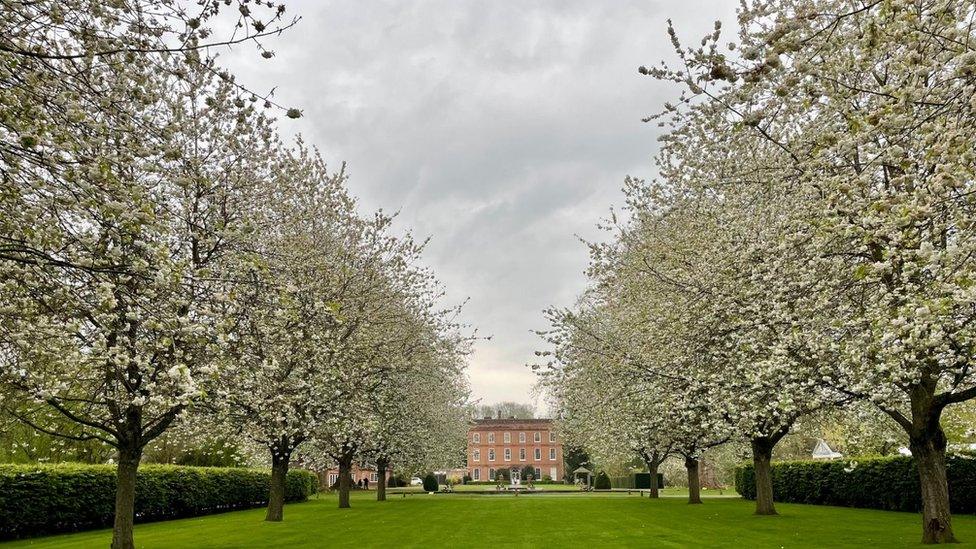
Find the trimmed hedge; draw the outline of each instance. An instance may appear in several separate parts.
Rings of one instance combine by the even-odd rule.
[[[911,457],[898,456],[879,458],[858,458],[834,461],[789,461],[773,463],[771,474],[775,501],[917,512],[921,510],[921,497],[918,473],[915,461]],[[976,513],[976,459],[969,455],[947,455],[946,461],[951,510],[955,513]],[[750,464],[735,469],[735,488],[745,499],[755,499],[754,467]]]
[[[422,484],[425,492],[437,492],[439,488],[437,477],[432,473],[428,473],[423,479]]]
[[[113,521],[116,485],[116,467],[108,465],[58,464],[54,465],[0,465],[0,539],[4,539],[112,526]],[[270,471],[242,468],[222,468],[158,465],[142,465],[138,470],[135,505],[137,522],[165,520],[261,506],[267,503],[270,485]],[[318,478],[308,470],[289,471],[286,487],[286,501],[293,502],[305,500],[318,489]]]

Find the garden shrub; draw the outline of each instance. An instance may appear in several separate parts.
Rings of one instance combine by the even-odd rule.
[[[786,461],[772,464],[772,478],[774,501],[829,505],[912,512],[921,511],[921,496],[917,467],[912,457],[899,456],[878,458],[857,458],[833,461]],[[946,462],[951,510],[956,513],[976,513],[976,460],[970,454],[947,455]],[[754,467],[750,464],[735,469],[735,488],[745,499],[755,499]]]
[[[429,492],[434,492],[438,491],[438,482],[436,476],[432,473],[428,473],[423,479],[423,487],[424,491]]]
[[[611,490],[611,482],[609,477],[604,471],[600,471],[597,475],[594,482],[594,489],[599,490]]]
[[[64,464],[48,465],[0,465],[0,539],[4,539],[112,526],[113,521],[116,485],[116,467],[109,465]],[[270,484],[270,471],[244,468],[215,468],[165,465],[145,465],[140,467],[137,479],[135,509],[137,522],[165,520],[261,506],[267,503]],[[286,483],[286,502],[303,501],[318,490],[318,479],[313,473],[302,470],[289,471]]]

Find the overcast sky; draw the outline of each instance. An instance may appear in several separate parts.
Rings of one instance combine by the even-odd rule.
[[[534,376],[526,365],[544,345],[531,331],[546,328],[541,311],[549,305],[570,305],[585,285],[586,250],[577,237],[599,238],[595,225],[622,198],[619,189],[625,176],[651,177],[658,127],[640,121],[674,97],[677,90],[637,74],[637,67],[672,58],[665,20],[672,18],[685,42],[693,45],[719,19],[733,29],[735,0],[383,1],[287,1],[289,12],[303,17],[299,25],[265,45],[277,53],[270,62],[259,58],[252,45],[221,55],[246,86],[259,92],[276,86],[278,102],[304,110],[301,120],[281,120],[285,133],[301,132],[336,169],[345,160],[352,190],[364,210],[400,211],[398,228],[433,237],[426,256],[456,303],[470,297],[464,319],[492,338],[477,345],[468,370],[474,397],[488,403],[510,399],[540,405],[532,391]]]

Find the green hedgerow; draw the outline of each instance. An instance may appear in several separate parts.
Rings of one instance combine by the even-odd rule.
[[[859,458],[831,461],[786,461],[773,464],[771,474],[775,501],[854,507],[911,512],[921,511],[921,494],[917,467],[912,457],[899,456],[895,457]],[[976,513],[976,460],[970,454],[947,455],[946,463],[951,510],[956,513]],[[735,469],[735,488],[745,499],[755,499],[755,479],[752,464]]]
[[[116,467],[108,465],[62,464],[46,465],[0,465],[0,540],[58,532],[81,530],[111,526],[113,521],[116,484]],[[221,468],[161,465],[145,465],[140,467],[137,477],[135,511],[137,523],[193,516],[266,505],[269,493],[271,471],[243,468]],[[303,501],[318,490],[318,478],[309,471],[295,470],[288,473],[286,488],[286,501]]]

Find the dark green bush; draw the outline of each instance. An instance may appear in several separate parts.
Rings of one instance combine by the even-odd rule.
[[[788,502],[869,508],[913,512],[921,511],[921,495],[917,468],[913,458],[899,456],[880,458],[859,458],[835,461],[793,461],[774,463],[772,467],[772,477],[774,500]],[[951,510],[956,513],[976,513],[976,461],[970,455],[949,455],[946,462]],[[735,478],[736,490],[746,499],[755,499],[754,467],[750,464],[736,469]]]
[[[111,526],[113,520],[116,483],[116,467],[108,465],[59,464],[55,465],[0,465],[0,539]],[[157,465],[140,466],[137,480],[135,509],[137,522],[165,520],[260,506],[267,504],[270,482],[270,471],[241,468],[215,468]],[[318,488],[317,476],[307,470],[289,471],[286,488],[286,501],[303,501]]]
[[[611,490],[611,482],[609,477],[604,471],[600,471],[597,475],[594,482],[594,489],[599,490]]]
[[[535,480],[539,480],[535,478],[535,469],[532,465],[527,465],[523,467],[520,473],[522,482],[527,482],[530,476]]]
[[[423,479],[423,487],[424,491],[429,492],[437,492],[439,487],[438,486],[438,482],[436,476],[432,473],[428,473]]]

